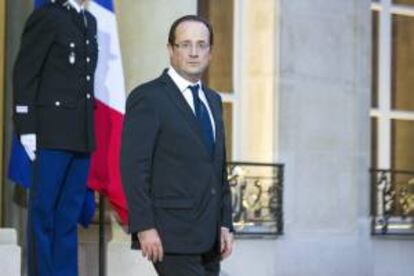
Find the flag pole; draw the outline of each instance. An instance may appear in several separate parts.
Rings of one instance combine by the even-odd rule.
[[[106,253],[105,232],[105,198],[100,192],[99,197],[99,276],[106,276]]]

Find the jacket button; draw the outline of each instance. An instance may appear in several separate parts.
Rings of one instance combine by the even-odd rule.
[[[74,48],[75,47],[75,43],[71,42],[70,45],[71,48]]]
[[[55,104],[55,106],[60,106],[60,101],[56,101]]]
[[[89,63],[90,61],[90,57],[86,57],[86,62]]]
[[[92,98],[91,97],[91,96],[88,92],[86,95],[87,100],[88,99]]]
[[[87,75],[86,78],[87,81],[90,81],[90,77],[91,79],[90,75]]]
[[[216,189],[214,188],[211,189],[211,194],[214,195],[216,194]]]
[[[88,45],[89,45],[90,42],[88,38],[86,41],[87,46]]]

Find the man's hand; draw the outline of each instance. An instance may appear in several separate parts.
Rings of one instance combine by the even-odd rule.
[[[161,242],[161,240],[156,229],[151,229],[139,232],[138,233],[138,237],[141,247],[143,257],[147,258],[149,261],[156,262],[161,262],[163,258],[163,250]]]
[[[36,157],[36,134],[24,134],[20,136],[20,141],[24,148],[26,152],[26,153],[31,161],[34,161]]]
[[[232,233],[230,232],[228,228],[224,227],[221,227],[221,234],[220,251],[222,259],[224,259],[228,257],[232,253],[233,247],[234,238]]]

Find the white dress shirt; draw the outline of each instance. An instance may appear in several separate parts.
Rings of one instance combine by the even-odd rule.
[[[80,5],[76,0],[68,0],[68,2],[79,14],[84,8],[84,4]]]
[[[202,85],[200,79],[197,83],[193,83],[185,79],[177,73],[175,69],[171,66],[170,66],[167,73],[172,79],[179,89],[180,91],[183,95],[186,101],[192,110],[195,115],[195,109],[193,100],[193,96],[189,86],[197,85],[198,84],[200,88],[199,89],[199,97],[206,107],[209,115],[212,126],[214,139],[216,138],[216,134],[214,118],[213,116],[206,97],[204,92],[202,88]]]

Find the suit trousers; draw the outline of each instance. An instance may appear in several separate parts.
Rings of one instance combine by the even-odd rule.
[[[203,254],[165,254],[162,262],[157,262],[153,264],[159,276],[219,276],[220,270],[220,256],[214,251],[210,251]]]
[[[33,165],[33,181],[29,196],[28,221],[28,244],[27,248],[28,256],[28,276],[78,276],[77,257],[78,244],[77,239],[77,224],[86,193],[86,184],[89,166],[90,154],[60,150],[39,149]]]

